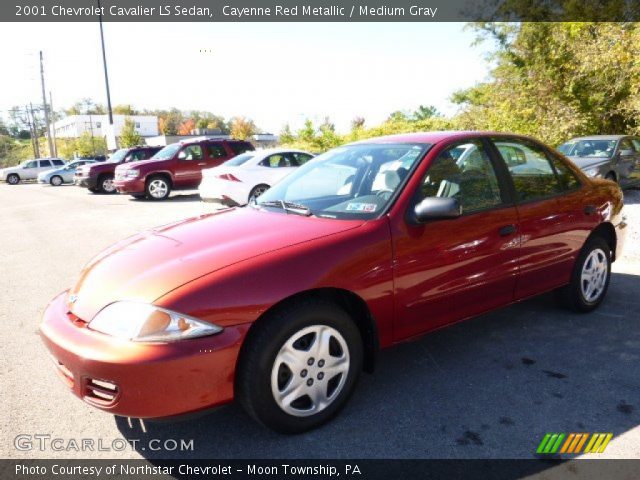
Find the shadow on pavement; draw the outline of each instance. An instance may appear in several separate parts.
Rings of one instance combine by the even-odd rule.
[[[130,201],[137,202],[143,202],[156,203],[160,205],[166,202],[168,203],[183,202],[200,202],[201,199],[198,193],[174,193],[166,199],[162,201],[157,201],[146,198],[138,198],[130,197]]]
[[[382,352],[374,375],[363,374],[353,397],[338,418],[319,429],[299,436],[287,436],[274,433],[254,422],[236,405],[226,406],[205,417],[178,423],[161,423],[116,417],[117,426],[125,438],[146,441],[153,439],[194,440],[194,451],[138,451],[144,458],[405,458],[533,458],[536,447],[546,432],[614,432],[614,437],[640,424],[640,382],[637,371],[640,354],[640,330],[637,323],[640,306],[640,276],[613,273],[608,297],[598,311],[588,314],[578,314],[559,308],[548,294],[448,328]]]

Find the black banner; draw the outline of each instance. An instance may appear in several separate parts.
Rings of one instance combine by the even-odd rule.
[[[602,21],[615,22],[636,21],[640,20],[640,0],[547,0],[541,1],[499,0],[373,0],[193,0],[16,0],[0,2],[0,22],[87,22],[99,20],[125,22],[131,21],[168,22],[435,22],[504,21]]]
[[[232,480],[267,478],[278,478],[315,479],[354,478],[367,480],[414,479],[459,479],[463,478],[505,480],[525,478],[563,479],[604,478],[608,480],[637,478],[637,473],[640,469],[640,460],[563,460],[553,459],[509,460],[327,460],[314,459],[306,460],[138,460],[0,460],[0,476],[3,480],[32,478],[75,480],[104,479],[172,479],[197,479],[226,478]]]

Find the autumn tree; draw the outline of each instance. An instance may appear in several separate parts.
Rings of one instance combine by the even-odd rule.
[[[178,133],[180,135],[190,135],[192,131],[196,128],[196,123],[193,119],[189,118],[182,122],[183,123],[179,126]]]
[[[254,122],[250,119],[243,117],[233,117],[230,122],[230,133],[232,137],[238,139],[245,140],[257,133],[257,128]]]
[[[288,123],[283,126],[283,127],[279,135],[279,139],[280,143],[286,145],[294,142],[295,138],[292,132],[289,124]]]

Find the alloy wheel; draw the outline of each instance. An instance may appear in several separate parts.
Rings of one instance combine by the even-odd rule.
[[[334,328],[324,325],[314,325],[298,331],[287,340],[276,356],[271,375],[271,390],[277,405],[288,414],[298,417],[304,417],[316,414],[324,410],[338,397],[346,382],[350,364],[349,350],[343,336]]]
[[[55,176],[51,178],[51,184],[54,186],[59,186],[63,183],[61,177],[57,176]]]
[[[113,178],[106,178],[102,183],[102,189],[107,193],[111,193],[115,191],[115,187]]]
[[[159,199],[163,198],[166,196],[168,189],[167,183],[163,180],[159,179],[153,179],[149,184],[148,190],[150,195],[154,198]]]
[[[580,282],[581,292],[587,302],[592,303],[598,300],[604,291],[607,283],[608,273],[608,258],[605,252],[601,249],[597,248],[590,252],[583,265]]]
[[[11,184],[9,185],[14,185],[18,184],[19,180],[19,176],[18,178],[17,175],[9,175],[7,179],[7,183]]]

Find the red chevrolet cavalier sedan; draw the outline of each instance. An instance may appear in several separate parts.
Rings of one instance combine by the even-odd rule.
[[[378,349],[550,290],[557,290],[567,306],[584,313],[593,310],[603,301],[609,284],[611,263],[621,251],[626,225],[622,217],[622,191],[611,181],[590,179],[557,152],[530,138],[495,133],[440,132],[383,137],[336,148],[308,162],[245,208],[229,209],[163,226],[119,242],[90,261],[74,287],[55,298],[46,309],[40,333],[69,389],[88,403],[115,414],[139,417],[163,417],[202,410],[237,399],[253,418],[280,432],[302,432],[328,421],[344,406],[362,370],[372,370]]]

